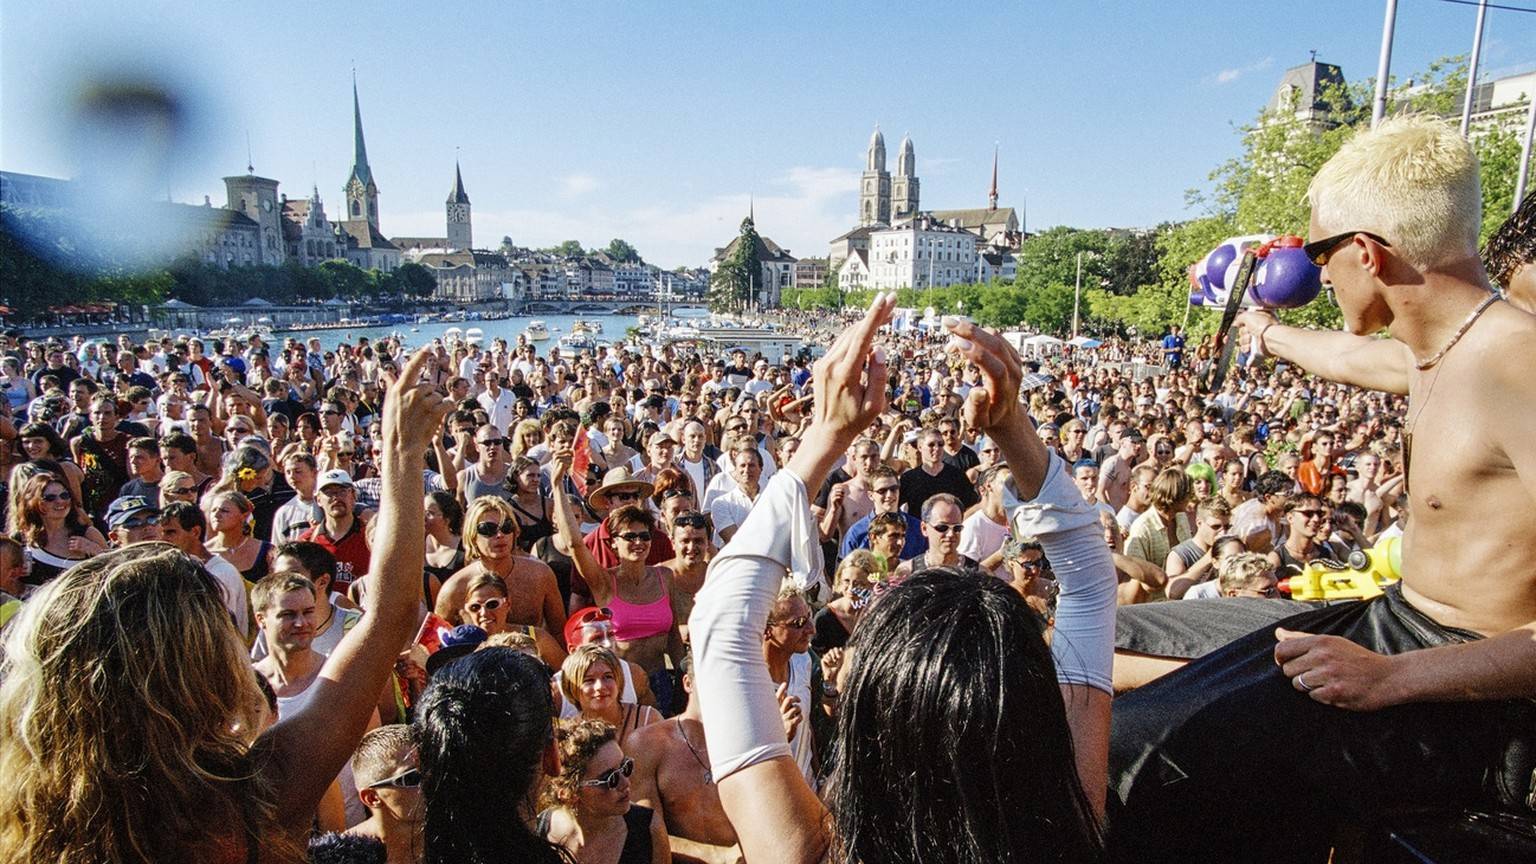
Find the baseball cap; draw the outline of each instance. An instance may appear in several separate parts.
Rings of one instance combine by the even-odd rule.
[[[450,630],[440,633],[440,648],[428,657],[426,664],[426,670],[429,676],[443,666],[459,658],[474,652],[488,636],[485,630],[473,624],[460,624]]]
[[[149,499],[143,496],[123,496],[112,501],[106,512],[106,519],[109,529],[119,527],[134,515],[145,512],[159,513],[159,508],[150,503]]]
[[[567,651],[573,651],[580,641],[581,630],[588,625],[612,621],[612,612],[606,608],[593,606],[580,609],[569,618],[564,628],[563,634],[565,639]]]
[[[351,488],[354,484],[351,475],[343,469],[331,469],[322,473],[317,480],[315,489],[323,489],[328,486],[339,485]]]
[[[665,431],[657,431],[650,436],[647,443],[647,447],[652,447],[662,443],[677,444],[676,440]]]

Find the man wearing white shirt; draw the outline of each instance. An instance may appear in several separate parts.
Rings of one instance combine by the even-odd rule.
[[[748,440],[744,438],[738,440],[728,453],[736,487],[714,498],[709,507],[716,533],[723,542],[728,543],[745,520],[761,490],[761,481],[763,474],[762,453]]]
[[[768,378],[770,368],[768,362],[764,359],[758,359],[754,365],[753,370],[753,378],[745,383],[742,391],[747,395],[753,397],[771,391],[774,385]]]
[[[963,521],[958,552],[962,557],[978,562],[980,568],[1002,578],[1008,578],[1001,551],[1010,534],[1003,498],[1003,489],[1012,475],[1006,466],[998,466],[985,470],[977,486],[982,492],[982,504]]]
[[[206,549],[203,542],[207,526],[206,518],[194,503],[177,501],[171,503],[161,510],[161,539],[200,561],[218,585],[225,604],[242,638],[250,634],[250,611],[246,585],[239,571],[230,562]]]
[[[494,368],[487,368],[483,374],[484,389],[477,397],[477,401],[488,414],[490,422],[497,427],[500,432],[505,435],[515,419],[515,397],[510,390],[502,388],[499,375]]]

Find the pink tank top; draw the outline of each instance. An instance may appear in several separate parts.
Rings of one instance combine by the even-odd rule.
[[[657,575],[663,593],[657,600],[644,604],[634,604],[621,600],[616,591],[606,604],[612,613],[615,638],[621,641],[633,641],[670,632],[673,622],[673,615],[670,605],[665,578]]]

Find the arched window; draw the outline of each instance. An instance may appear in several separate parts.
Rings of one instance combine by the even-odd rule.
[[[355,198],[351,203],[351,212],[354,217],[358,216],[361,212],[359,203]]]

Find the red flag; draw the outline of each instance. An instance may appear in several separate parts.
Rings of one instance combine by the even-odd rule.
[[[584,498],[587,494],[587,482],[588,470],[591,464],[590,443],[585,426],[578,424],[578,430],[573,444],[574,452],[570,476],[578,490]]]

